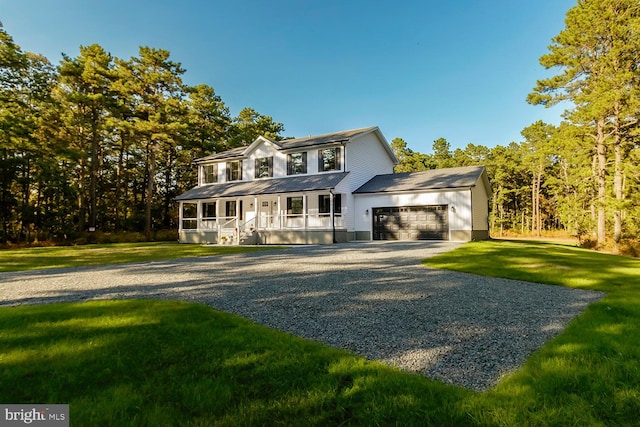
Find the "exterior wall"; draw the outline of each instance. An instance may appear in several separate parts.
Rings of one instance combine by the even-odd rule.
[[[355,199],[352,193],[357,189],[376,175],[387,174],[393,173],[394,163],[392,159],[384,147],[385,141],[381,141],[375,132],[372,132],[353,140],[346,147],[345,170],[349,172],[347,176],[336,188],[335,192],[344,194],[343,199],[343,208],[347,206],[347,211],[342,211],[345,216],[347,230],[353,231],[357,230],[356,226],[357,222],[356,218],[357,212],[355,208]]]
[[[467,189],[436,192],[381,194],[359,194],[355,196],[355,231],[358,236],[372,235],[373,219],[373,208],[395,206],[393,207],[410,206],[437,205],[449,205],[448,213],[450,240],[460,240],[467,241],[472,239],[472,218],[471,191]]]
[[[258,240],[260,244],[333,244],[333,232],[329,230],[275,230],[271,231],[267,230],[257,232],[258,236]],[[335,236],[337,243],[343,243],[350,240],[346,230],[336,230]]]
[[[268,157],[273,157],[273,177],[282,177],[287,176],[286,159],[287,155],[277,150],[277,147],[270,143],[264,142],[256,147],[256,148],[248,154],[247,158],[243,160],[243,181],[251,181],[255,179],[255,160],[259,158]]]
[[[489,202],[486,190],[481,180],[479,180],[478,185],[472,188],[471,191],[473,214],[473,231],[486,231],[486,237],[482,238],[488,238],[489,222]]]
[[[213,231],[189,230],[180,230],[179,233],[179,243],[202,244],[213,244],[217,243],[217,232]]]

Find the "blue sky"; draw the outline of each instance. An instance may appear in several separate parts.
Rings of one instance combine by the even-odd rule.
[[[401,136],[414,151],[430,153],[433,140],[444,136],[454,149],[472,143],[491,147],[521,140],[520,130],[539,119],[558,124],[562,110],[527,105],[526,97],[538,80],[552,74],[537,63],[554,36],[563,29],[565,12],[576,4],[576,0],[484,0],[451,1],[273,0],[213,1],[120,0],[100,1],[79,0],[0,0],[0,21],[23,50],[42,53],[57,65],[63,52],[76,57],[80,45],[100,44],[115,57],[128,58],[137,54],[140,45],[170,50],[172,58],[188,70],[183,80],[190,85],[205,83],[213,87],[235,116],[246,105],[285,124],[284,135],[297,137],[376,125],[390,141]]]

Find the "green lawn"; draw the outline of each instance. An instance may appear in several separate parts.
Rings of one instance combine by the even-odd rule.
[[[363,425],[592,426],[637,426],[640,415],[640,260],[603,254],[562,245],[501,241],[473,242],[426,262],[430,266],[529,280],[608,292],[603,301],[593,304],[562,333],[527,360],[526,365],[488,392],[478,393],[372,363],[348,353],[260,326],[240,318],[197,304],[167,301],[110,301],[1,308],[0,317],[0,403],[70,403],[72,425]]]
[[[270,246],[210,246],[187,244],[179,244],[175,242],[152,242],[148,243],[131,243],[72,246],[56,246],[48,247],[0,250],[0,272],[31,270],[36,269],[99,265],[160,260],[187,257],[219,255],[273,249],[278,247]]]

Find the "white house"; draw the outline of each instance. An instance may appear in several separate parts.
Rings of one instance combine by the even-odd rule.
[[[346,242],[351,240],[406,239],[466,240],[488,238],[488,210],[489,184],[484,166],[453,168],[393,175],[393,168],[397,161],[386,140],[377,126],[316,136],[280,141],[259,137],[252,144],[195,160],[198,170],[198,185],[179,196],[179,240],[184,243],[255,244],[293,244]]]

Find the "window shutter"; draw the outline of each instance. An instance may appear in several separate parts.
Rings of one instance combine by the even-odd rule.
[[[303,170],[302,172],[306,174],[307,172],[307,152],[303,152],[302,155],[303,166]]]
[[[323,173],[324,169],[323,149],[319,149],[321,150],[318,150],[318,171]]]
[[[292,154],[288,154],[287,157],[287,175],[291,175],[292,173],[291,155]]]
[[[269,177],[273,177],[273,157],[269,157],[268,160],[268,173]]]
[[[338,171],[342,170],[341,169],[341,149],[340,147],[336,147],[335,150],[335,169]]]

